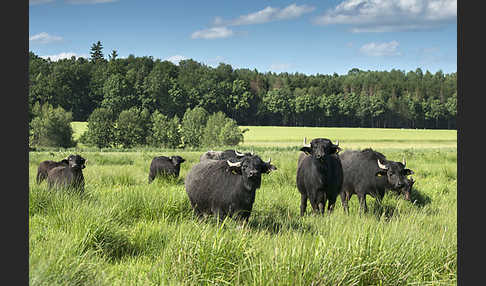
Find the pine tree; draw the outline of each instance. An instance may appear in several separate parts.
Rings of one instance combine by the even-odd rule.
[[[105,60],[104,57],[102,50],[103,50],[103,47],[100,41],[98,41],[98,42],[92,45],[90,54],[91,56],[91,61],[95,63],[100,62],[98,61],[103,61]]]
[[[116,59],[118,56],[118,54],[116,50],[112,50],[111,54],[109,55],[109,59],[112,60],[116,60]]]

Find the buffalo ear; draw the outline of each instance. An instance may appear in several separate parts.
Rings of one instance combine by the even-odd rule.
[[[69,164],[69,161],[67,159],[63,159],[62,161],[61,159],[61,163],[68,164]]]
[[[265,173],[267,173],[267,174],[273,171],[277,170],[277,167],[274,165],[266,163],[265,165],[266,171],[265,169]]]
[[[378,170],[375,175],[376,176],[385,176],[387,173],[387,171],[385,170]]]
[[[413,170],[409,169],[404,169],[404,172],[406,176],[413,174],[414,174]]]
[[[333,149],[336,154],[337,154],[343,149],[336,145],[332,147],[334,148]]]
[[[308,147],[304,146],[306,147],[301,147],[300,150],[301,151],[308,155],[311,155],[312,153],[312,149],[309,147]]]

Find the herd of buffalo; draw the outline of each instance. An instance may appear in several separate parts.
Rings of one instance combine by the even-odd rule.
[[[300,216],[305,215],[308,199],[314,211],[323,214],[327,203],[328,212],[332,211],[339,194],[344,210],[349,213],[348,202],[353,194],[357,195],[360,205],[360,211],[367,212],[366,195],[370,195],[379,201],[383,199],[386,190],[391,190],[403,195],[409,201],[414,179],[407,177],[415,172],[406,168],[405,157],[401,163],[389,160],[382,154],[371,149],[341,151],[338,140],[335,145],[327,138],[315,138],[307,145],[305,137],[299,157],[296,178],[297,188],[301,195]],[[250,153],[241,153],[235,150],[208,151],[201,155],[199,162],[192,167],[185,178],[185,189],[194,212],[200,216],[207,214],[216,215],[221,219],[227,216],[248,221],[255,198],[256,189],[260,188],[262,174],[268,174],[278,168],[271,164],[271,159],[264,161],[257,155]],[[59,162],[48,160],[40,163],[36,179],[37,185],[47,178],[48,188],[63,187],[75,188],[84,191],[84,179],[82,171],[87,160],[79,155],[71,155]],[[147,183],[152,182],[156,176],[179,176],[181,164],[186,160],[179,156],[159,156],[152,159]]]

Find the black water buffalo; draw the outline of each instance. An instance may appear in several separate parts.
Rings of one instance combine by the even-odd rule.
[[[265,162],[257,155],[243,157],[240,161],[233,162],[230,160],[207,160],[194,165],[186,177],[185,182],[186,191],[192,207],[197,215],[212,214],[217,216],[222,219],[228,216],[248,221],[255,198],[256,189],[260,188],[261,182],[261,175],[264,173],[269,173],[277,168],[269,162]]]
[[[79,155],[71,155],[67,157],[68,165],[66,166],[59,166],[52,169],[48,171],[47,181],[49,189],[55,187],[59,187],[72,188],[83,192],[85,183],[84,178],[82,171],[85,167],[87,160]]]
[[[38,167],[36,179],[36,183],[39,184],[44,180],[46,179],[48,175],[48,171],[56,167],[61,166],[68,166],[69,164],[67,159],[64,159],[60,161],[59,162],[51,160],[42,161],[39,165]]]
[[[200,156],[200,162],[207,160],[230,160],[235,161],[232,159],[240,159],[244,157],[245,156],[250,156],[254,154],[249,152],[245,153],[241,153],[235,150],[231,150],[219,151],[215,151],[211,150],[204,153]]]
[[[343,179],[343,174],[340,159],[337,153],[342,149],[339,146],[332,143],[331,140],[323,138],[314,138],[309,145],[305,144],[304,138],[304,146],[300,150],[304,152],[300,154],[298,161],[297,174],[296,181],[298,189],[301,195],[300,213],[301,217],[305,214],[308,198],[314,211],[323,214],[327,200],[329,213],[333,210],[336,199],[341,190]]]
[[[349,213],[348,202],[353,193],[357,195],[360,203],[360,211],[367,212],[366,195],[368,194],[381,202],[387,189],[396,190],[400,190],[407,189],[409,184],[407,176],[414,173],[413,171],[405,168],[406,165],[405,158],[402,163],[388,160],[382,153],[375,151],[370,148],[361,151],[353,150],[348,150],[340,154],[344,175],[344,181],[342,191],[340,195],[343,207],[347,213]]]
[[[150,183],[154,180],[156,176],[163,176],[167,177],[170,176],[174,177],[178,177],[180,172],[180,164],[186,160],[179,156],[172,156],[168,157],[164,156],[160,156],[158,157],[154,157],[151,163],[150,168],[148,179],[148,183]]]

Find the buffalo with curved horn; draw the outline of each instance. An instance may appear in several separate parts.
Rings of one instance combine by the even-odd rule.
[[[341,190],[343,179],[342,168],[338,152],[342,149],[337,145],[332,143],[331,140],[324,138],[315,138],[308,145],[306,142],[306,137],[304,137],[303,146],[300,150],[304,152],[300,154],[298,161],[297,174],[296,181],[297,187],[301,195],[300,213],[301,217],[305,214],[308,198],[314,211],[323,214],[326,203],[328,201],[328,211],[332,212],[337,196]]]
[[[235,216],[240,219],[248,221],[255,198],[256,191],[261,185],[261,174],[267,174],[277,169],[271,162],[271,158],[265,163],[258,155],[252,156],[245,156],[240,160],[234,162],[230,160],[206,160],[194,165],[187,175],[185,181],[186,192],[189,198],[192,207],[197,215],[210,214],[217,215],[219,219],[223,219],[227,216],[231,217]]]

